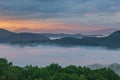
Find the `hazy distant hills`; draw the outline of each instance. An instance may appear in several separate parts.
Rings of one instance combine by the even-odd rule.
[[[23,42],[27,42],[40,41],[45,41],[50,39],[45,36],[39,34],[27,33],[15,33],[2,29],[0,29],[0,43],[13,43],[18,42],[22,43]]]
[[[103,37],[100,35],[92,35],[78,34],[73,34],[59,33],[58,34],[52,33],[41,33],[41,35],[43,35],[47,37],[52,40],[60,39],[68,37],[70,38],[74,38],[81,39],[85,37]]]
[[[119,29],[113,28],[107,28],[109,29],[105,29],[94,31],[89,32],[86,34],[98,35],[102,35],[107,36],[114,32],[118,30]]]
[[[13,31],[15,32],[19,33],[17,32],[22,33],[20,32],[24,33],[23,32],[36,33],[40,33],[38,34],[43,33],[47,33],[45,32],[50,33],[56,33],[54,34],[63,33],[81,33],[81,31],[79,30],[65,29],[35,29],[23,28],[19,28],[21,29],[17,29]]]
[[[43,35],[53,40],[57,39],[66,38],[64,37],[76,38],[80,39],[84,37],[96,37],[100,35],[89,35],[77,34],[68,34],[62,33],[58,34],[48,33],[43,33],[40,35]]]
[[[33,43],[37,43],[38,44],[43,43],[59,45],[64,45],[68,46],[75,45],[79,46],[77,45],[92,46],[99,46],[111,48],[120,48],[120,31],[116,31],[109,35],[110,36],[104,37],[97,37],[93,35],[89,35],[75,34],[55,34],[45,33],[41,34],[29,33],[15,33],[2,29],[0,29],[0,43],[20,43],[18,44],[25,43],[29,44]],[[48,39],[51,37],[58,37],[58,36],[62,38],[54,39]]]
[[[104,65],[96,63],[96,64],[86,66],[92,69],[98,69],[105,68],[109,68],[113,70],[118,74],[120,75],[120,64],[115,63],[108,65]]]
[[[61,45],[61,44],[66,45],[78,45],[93,46],[100,46],[112,48],[120,48],[120,31],[117,31],[115,32],[110,35],[106,37],[84,37],[80,39],[67,37],[60,39],[58,39],[51,42],[55,43]]]
[[[21,33],[25,32],[36,33],[47,33],[45,32],[52,33],[57,33],[57,35],[60,31],[60,33],[64,33],[73,32],[70,30],[61,29],[59,30],[60,29],[56,30],[51,30],[37,29],[33,29],[25,28],[21,28],[14,31],[15,32],[21,32],[19,33],[23,32]],[[104,36],[105,35],[109,35],[114,32],[118,30],[119,29],[113,28],[108,28],[106,29],[98,30],[94,31],[90,31],[86,32],[82,31],[82,32],[78,30],[78,32],[76,29],[76,33],[80,34],[78,33],[80,33],[92,35],[99,35]]]
[[[37,29],[22,28],[16,30],[13,32],[15,32],[19,33],[17,32],[21,33],[22,31],[22,33],[26,32],[35,33],[41,34],[45,36],[50,38],[51,39],[60,39],[66,37],[76,38],[91,37],[98,37],[107,36],[114,32],[118,30],[119,29],[114,28],[102,29],[103,30],[92,31],[88,32],[90,31],[86,32],[76,31],[77,34],[69,34],[67,33],[68,31],[66,30],[51,30]],[[70,33],[71,32],[73,31],[71,31],[69,30]],[[46,32],[48,33],[45,33]]]
[[[16,30],[14,31],[18,33],[19,31],[20,33],[23,32],[21,33],[27,32],[40,34],[45,36],[51,39],[60,39],[66,37],[77,38],[90,37],[103,36],[101,35],[86,35],[88,34],[85,35],[80,33],[78,34],[74,34],[62,33],[63,32],[59,33],[51,33],[55,31],[53,30],[48,30],[48,34],[47,32],[46,34],[47,31],[41,30],[37,29],[39,30],[34,29],[22,28]],[[63,31],[64,31],[64,30],[63,29]],[[49,34],[49,32],[50,32],[50,33]]]

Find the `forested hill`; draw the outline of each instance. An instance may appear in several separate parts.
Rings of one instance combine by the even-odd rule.
[[[24,44],[22,45],[29,44],[27,45],[35,43],[38,45],[41,44],[46,44],[50,45],[53,44],[58,45],[62,45],[71,46],[69,45],[80,46],[82,45],[87,46],[98,46],[112,48],[120,48],[120,31],[117,31],[106,37],[87,37],[79,38],[69,37],[65,37],[60,39],[50,40],[48,37],[41,34],[27,33],[15,33],[2,29],[0,29],[0,43],[5,43],[20,44]]]
[[[92,70],[90,68],[78,66],[70,65],[71,66],[61,67],[60,65],[56,64],[51,64],[48,66],[44,67],[40,67],[36,66],[28,65],[24,67],[15,66],[10,62],[9,62],[5,59],[4,58],[0,58],[0,80],[120,80],[120,76],[118,75],[113,71],[111,69],[105,68],[100,69]]]
[[[77,45],[92,46],[100,46],[112,48],[120,48],[120,31],[117,31],[115,32],[110,35],[106,37],[99,37],[101,38],[95,37],[85,37],[81,39],[67,37],[65,38],[53,40],[52,42],[56,44],[63,45]]]
[[[25,43],[28,42],[28,43],[36,41],[45,41],[49,40],[49,38],[40,34],[26,33],[16,33],[12,32],[2,29],[0,29],[0,43],[19,43],[17,42],[21,43]]]

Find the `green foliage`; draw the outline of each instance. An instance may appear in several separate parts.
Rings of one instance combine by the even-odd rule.
[[[53,63],[48,66],[44,67],[40,67],[36,66],[28,65],[24,67],[13,66],[12,63],[8,62],[6,59],[2,58],[0,58],[0,80],[120,80],[120,76],[115,73],[115,72],[108,68],[107,70],[107,68],[92,70],[88,68],[79,66],[79,67],[72,65],[65,67],[64,68],[57,64],[55,64]]]
[[[79,80],[86,80],[86,79],[85,75],[81,74]]]

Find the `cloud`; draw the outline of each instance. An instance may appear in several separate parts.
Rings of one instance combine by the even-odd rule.
[[[33,19],[40,18],[44,19],[45,17],[45,19],[48,18],[53,18],[59,16],[59,14],[64,13],[66,11],[67,5],[64,4],[64,0],[60,1],[52,0],[53,1],[47,0],[43,1],[45,0],[20,0],[22,1],[16,0],[1,0],[0,5],[0,12],[1,12],[0,14],[3,15],[8,15],[14,17],[18,17],[16,18],[22,17],[23,19],[26,18],[24,19],[28,18],[29,20],[29,18]]]
[[[53,19],[56,20],[62,21],[66,23],[72,23],[89,24],[104,24],[111,23],[116,24],[120,21],[118,17],[119,17],[120,5],[120,0],[0,0],[0,16],[2,19],[6,19],[13,20],[13,19],[20,20],[35,20],[33,19],[42,20],[46,19],[53,20]]]

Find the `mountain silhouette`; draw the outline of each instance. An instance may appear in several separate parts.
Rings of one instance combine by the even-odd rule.
[[[99,30],[88,32],[88,34],[101,35],[107,36],[114,32],[118,30],[119,29],[113,28],[109,28],[105,29]]]
[[[16,33],[12,32],[2,29],[0,29],[0,43],[19,43],[19,44],[23,43],[21,44],[26,43],[28,44],[33,43],[46,43],[51,44],[64,45],[68,45],[66,46],[71,45],[77,45],[81,46],[79,45],[90,46],[99,46],[111,48],[120,48],[120,30],[118,31],[113,32],[113,33],[106,37],[93,37],[95,36],[91,37],[86,37],[80,38],[68,37],[70,36],[59,39],[51,40],[46,36],[41,34],[29,33]]]
[[[116,31],[114,32],[108,36],[106,37],[85,37],[80,39],[67,37],[65,38],[59,39],[52,41],[53,43],[61,45],[77,45],[92,46],[99,46],[111,48],[120,48],[120,31]]]
[[[107,37],[110,38],[120,39],[120,30],[115,32],[114,32],[110,35]]]
[[[49,40],[49,38],[40,34],[26,33],[16,33],[8,31],[4,29],[0,29],[0,43],[8,43],[21,42],[25,42],[38,41],[44,41]]]

